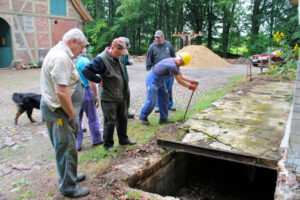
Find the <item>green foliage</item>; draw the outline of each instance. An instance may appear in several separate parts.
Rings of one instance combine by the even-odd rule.
[[[299,51],[298,44],[295,45],[294,48],[291,48],[287,40],[287,36],[282,32],[277,31],[273,36],[274,41],[276,45],[277,46],[282,48],[281,51],[278,51],[279,55],[283,60],[283,62],[281,63],[276,63],[270,67],[269,72],[271,74],[279,74],[296,73],[296,68],[297,70],[298,64],[296,58],[297,55],[299,55]]]
[[[266,51],[268,46],[271,46],[272,42],[268,37],[267,35],[261,34],[255,39],[255,40],[253,44],[251,46],[250,42],[248,47],[249,51],[249,55],[247,56],[250,56],[254,54],[258,54],[262,53]]]
[[[24,193],[18,196],[17,196],[16,200],[25,200],[32,199],[38,196],[38,192],[36,191],[26,190]]]
[[[133,193],[132,191],[128,190],[126,195],[127,197],[127,199],[132,200],[139,200],[139,197],[142,195],[140,193],[136,191]]]
[[[222,0],[218,1],[170,0],[111,0],[107,1],[99,0],[83,0],[84,4],[94,19],[95,20],[84,25],[84,31],[93,47],[90,52],[93,57],[102,51],[108,46],[115,37],[124,36],[129,37],[132,47],[129,52],[133,55],[138,55],[145,54],[149,46],[154,40],[153,33],[159,29],[163,30],[165,34],[165,39],[169,40],[177,49],[182,48],[183,40],[179,37],[172,36],[175,31],[180,32],[184,30],[188,32],[192,30],[195,32],[203,31],[204,35],[195,39],[193,44],[202,44],[211,46],[223,56],[227,52],[241,55],[248,52],[247,56],[265,51],[268,46],[273,46],[272,36],[275,29],[288,34],[287,41],[292,46],[300,43],[300,31],[298,23],[297,9],[292,7],[287,0],[266,1],[264,8],[262,0],[257,13],[251,12],[256,1],[238,0]],[[251,33],[253,26],[258,27],[258,33]],[[259,19],[256,26],[252,19]]]

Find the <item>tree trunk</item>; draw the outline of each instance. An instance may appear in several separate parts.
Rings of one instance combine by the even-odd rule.
[[[260,16],[263,12],[265,8],[266,2],[268,0],[254,0],[253,11],[252,10],[251,24],[252,22],[251,31],[251,39],[250,43],[252,46],[258,37],[260,25],[260,20],[261,16]],[[261,2],[263,4],[260,9]]]
[[[213,0],[210,0],[209,4],[207,8],[208,23],[208,27],[207,32],[208,32],[207,41],[207,47],[211,49],[212,45],[212,38],[213,40],[212,36],[213,20]]]
[[[231,10],[228,9],[230,8],[224,8],[223,24],[222,41],[222,53],[224,58],[228,57],[227,56],[228,46],[229,34],[233,18],[233,14],[235,10],[235,5],[236,5],[234,1],[231,7]]]

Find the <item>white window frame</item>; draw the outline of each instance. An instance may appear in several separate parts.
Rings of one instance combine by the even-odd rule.
[[[34,31],[33,22],[33,17],[29,16],[24,16],[24,30],[28,32],[32,32]]]

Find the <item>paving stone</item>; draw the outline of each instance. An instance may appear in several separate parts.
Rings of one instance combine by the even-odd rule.
[[[12,173],[12,168],[7,168],[6,166],[5,168],[1,169],[4,174],[6,175]]]
[[[13,141],[9,142],[5,142],[4,145],[5,146],[13,146],[17,143]]]

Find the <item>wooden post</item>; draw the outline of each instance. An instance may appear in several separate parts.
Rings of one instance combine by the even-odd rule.
[[[261,75],[263,72],[263,71],[262,58],[261,60],[260,71]]]
[[[250,81],[254,80],[252,78],[252,64],[253,63],[249,62],[250,66],[249,65],[250,69],[250,76],[249,81]]]
[[[268,47],[268,70],[270,70],[271,62],[270,49],[270,47]]]

